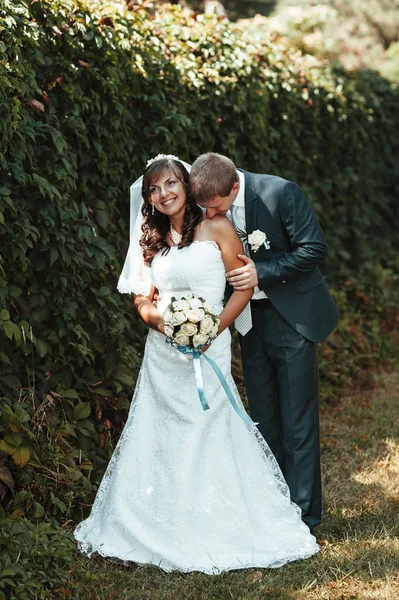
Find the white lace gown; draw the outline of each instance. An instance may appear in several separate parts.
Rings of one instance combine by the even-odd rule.
[[[255,426],[245,423],[234,411],[215,373],[202,356],[201,361],[206,397],[210,410],[203,411],[197,392],[192,358],[179,352],[166,343],[162,334],[149,330],[143,361],[127,422],[100,486],[90,516],[77,527],[74,534],[82,551],[141,564],[157,565],[166,571],[201,571],[212,575],[229,570],[256,567],[280,567],[288,562],[313,555],[319,549],[314,537],[300,519],[300,509],[290,501],[289,491],[274,456]],[[160,311],[167,307],[172,296],[179,297],[189,292],[206,298],[209,304],[221,311],[225,285],[225,271],[220,251],[214,242],[196,242],[184,249],[172,248],[166,256],[157,255],[152,263],[151,278],[161,294]],[[208,356],[218,364],[235,396],[238,404],[242,407],[231,373],[230,333],[227,329],[217,338],[208,351]]]

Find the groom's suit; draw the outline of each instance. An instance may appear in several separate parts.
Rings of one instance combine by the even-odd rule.
[[[325,339],[337,324],[339,313],[318,267],[327,257],[327,246],[319,224],[302,190],[294,183],[275,176],[243,172],[245,177],[245,218],[247,235],[258,229],[265,233],[270,243],[270,250],[262,246],[255,252],[248,248],[250,256],[255,263],[260,290],[266,294],[268,299],[251,300],[252,328],[245,336],[240,336],[244,377],[251,415],[277,458],[289,486],[292,500],[302,508],[303,520],[312,528],[320,522],[321,512],[317,343]]]

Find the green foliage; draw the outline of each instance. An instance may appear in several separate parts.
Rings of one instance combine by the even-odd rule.
[[[395,314],[397,310],[397,278],[388,271],[382,271],[376,268],[374,272],[374,283],[369,279],[360,283],[355,277],[343,281],[340,290],[332,290],[336,302],[340,308],[341,316],[339,326],[333,333],[319,348],[319,357],[321,377],[321,399],[327,404],[334,403],[342,396],[343,390],[365,387],[372,388],[374,375],[385,361],[395,360],[396,350],[388,334],[395,325]]]
[[[66,567],[73,557],[75,546],[70,535],[56,529],[49,524],[43,523],[35,525],[26,520],[12,520],[0,515],[0,600],[30,600],[34,598],[38,600],[48,600],[48,590],[67,578]]]
[[[0,475],[0,492],[13,518],[50,519],[55,524],[67,519],[79,519],[91,501],[124,421],[141,360],[144,329],[132,309],[130,298],[116,293],[116,284],[128,243],[128,185],[142,172],[146,159],[166,150],[190,161],[203,151],[213,150],[228,154],[238,165],[254,171],[275,173],[301,183],[320,219],[331,249],[326,272],[344,314],[340,328],[322,349],[325,399],[334,397],[344,385],[367,380],[368,371],[388,355],[382,326],[389,322],[396,306],[394,291],[398,233],[398,91],[375,74],[339,72],[316,60],[271,44],[246,42],[238,29],[225,22],[177,8],[154,20],[142,10],[121,14],[120,5],[103,7],[97,2],[3,0],[0,10],[0,229],[0,333],[2,337],[0,376],[0,452]]]

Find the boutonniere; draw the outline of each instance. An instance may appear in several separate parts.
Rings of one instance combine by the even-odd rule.
[[[260,246],[264,245],[265,249],[268,250],[270,249],[270,242],[267,237],[265,233],[259,230],[255,230],[250,234],[248,236],[248,242],[253,252],[257,252]]]

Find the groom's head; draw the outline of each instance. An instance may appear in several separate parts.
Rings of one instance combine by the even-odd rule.
[[[196,203],[205,208],[208,218],[212,218],[217,214],[225,215],[236,198],[240,187],[238,174],[234,163],[227,157],[219,154],[210,152],[202,155],[197,158],[193,164],[190,173],[190,192]]]

